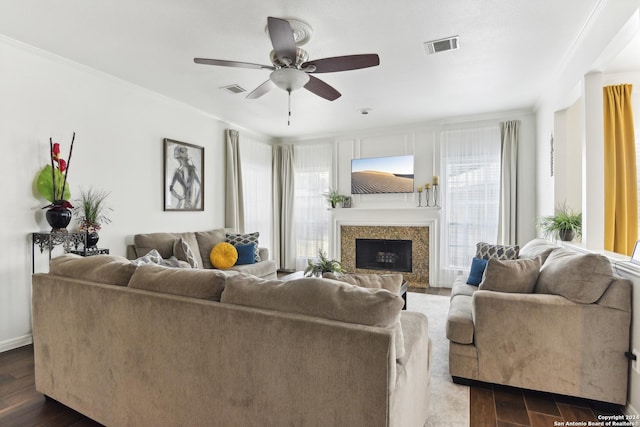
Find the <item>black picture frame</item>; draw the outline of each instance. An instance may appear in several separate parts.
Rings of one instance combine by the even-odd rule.
[[[163,184],[163,205],[164,211],[204,211],[204,147],[191,144],[171,139],[165,137],[164,142],[163,163],[164,167]]]

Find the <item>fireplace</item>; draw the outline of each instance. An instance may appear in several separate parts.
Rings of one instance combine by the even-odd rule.
[[[411,287],[429,287],[429,225],[401,225],[397,226],[375,225],[358,225],[340,224],[340,260],[344,269],[349,272],[382,274],[386,273],[401,273]],[[371,243],[372,249],[366,249],[364,255],[358,256],[357,252],[363,241],[367,247]],[[408,253],[404,252],[401,246],[408,247]],[[364,267],[361,262],[367,263]],[[364,259],[356,259],[364,256]]]
[[[364,239],[356,238],[356,258],[355,263],[357,269],[368,269],[388,271],[407,272],[412,272],[412,242],[408,240],[376,239]]]

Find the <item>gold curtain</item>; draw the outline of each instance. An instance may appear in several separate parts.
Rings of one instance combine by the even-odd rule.
[[[605,250],[631,255],[638,235],[638,202],[635,145],[631,99],[632,85],[628,84],[603,87],[604,111],[604,149],[605,165],[604,171],[605,231]]]

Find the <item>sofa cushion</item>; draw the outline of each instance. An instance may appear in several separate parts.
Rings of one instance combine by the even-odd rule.
[[[525,259],[532,259],[536,258],[541,257],[542,263],[544,263],[549,254],[558,247],[549,241],[545,239],[541,238],[537,238],[530,241],[520,248],[518,257]]]
[[[215,301],[220,301],[220,297],[224,288],[227,277],[239,273],[233,272],[225,272],[213,269],[172,269],[154,265],[143,265],[138,268],[133,275],[129,283],[129,287],[133,288],[203,299]]]
[[[524,293],[531,293],[534,291],[542,263],[540,258],[528,259],[506,260],[492,259],[488,260],[487,266],[482,281],[479,286],[479,290],[488,290],[501,292]]]
[[[236,249],[238,254],[238,258],[235,265],[240,265],[255,264],[255,246],[254,242],[249,244],[242,244],[234,245]]]
[[[235,247],[229,243],[225,242],[220,242],[213,247],[210,254],[210,260],[212,264],[215,268],[222,269],[227,269],[235,265],[238,258],[238,253]]]
[[[403,275],[399,273],[383,274],[370,274],[352,273],[346,274],[324,273],[322,277],[330,279],[336,280],[354,285],[372,289],[385,289],[395,294],[399,294],[403,283]]]
[[[136,270],[136,266],[123,257],[112,255],[99,255],[87,257],[71,254],[66,254],[51,260],[49,271],[51,274],[96,282],[106,284],[123,286],[127,286],[132,276]]]
[[[468,278],[466,282],[467,284],[477,286],[481,283],[483,276],[488,260],[480,258],[473,258]]]
[[[261,261],[259,253],[259,232],[253,232],[255,233],[241,234],[226,233],[225,239],[229,243],[233,245],[249,244],[252,243],[254,244],[254,252],[255,262]]]
[[[404,344],[399,320],[404,301],[400,296],[384,289],[371,289],[323,278],[301,278],[288,281],[272,280],[265,280],[244,274],[239,274],[227,278],[226,284],[220,302],[299,314],[351,323],[374,326],[392,329],[394,333],[396,346],[396,358],[404,356]]]
[[[216,244],[221,242],[225,242],[225,236],[227,229],[221,228],[207,231],[195,232],[195,236],[202,261],[201,266],[208,269],[214,268],[210,260],[210,255],[211,251]]]
[[[610,262],[605,256],[591,253],[585,254],[573,252],[563,248],[559,248],[551,253],[541,268],[535,291],[537,293],[560,295],[576,303],[588,304],[596,302],[605,292],[613,280],[613,275]]]
[[[192,268],[197,268],[199,267],[197,259],[194,251],[190,245],[185,238],[181,237],[174,242],[173,251],[175,257],[179,260],[187,262]]]
[[[518,245],[501,245],[491,244],[484,242],[480,242],[476,244],[476,258],[486,259],[495,258],[503,260],[510,259],[515,259],[518,257],[519,247]]]
[[[447,316],[446,331],[446,337],[450,340],[462,344],[472,344],[474,336],[474,327],[472,315],[472,296],[462,295],[458,295],[450,301],[449,311]]]

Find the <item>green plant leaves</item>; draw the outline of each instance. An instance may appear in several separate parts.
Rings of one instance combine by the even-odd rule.
[[[38,191],[44,198],[50,202],[55,202],[54,198],[52,169],[51,165],[46,165],[39,173],[36,179],[36,186]],[[71,196],[69,188],[70,187],[69,182],[67,182],[65,191],[63,196],[61,197],[63,182],[64,184],[64,175],[56,168],[54,171],[57,188],[56,195],[58,200],[69,200]]]

